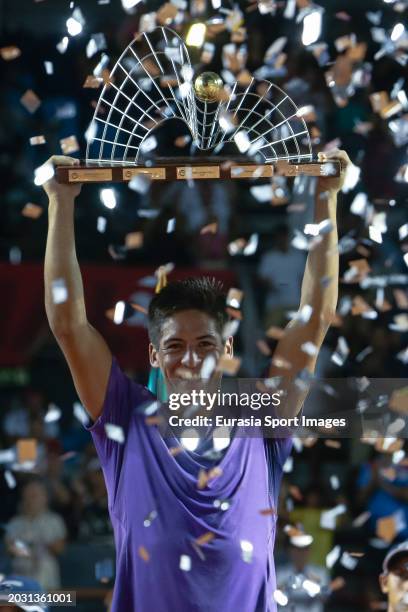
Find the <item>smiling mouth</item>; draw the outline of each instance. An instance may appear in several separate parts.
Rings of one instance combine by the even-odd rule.
[[[201,377],[199,373],[195,373],[188,370],[184,368],[180,368],[176,370],[175,375],[177,376],[172,377],[172,380],[174,380],[193,381],[191,380],[197,381],[201,380]]]

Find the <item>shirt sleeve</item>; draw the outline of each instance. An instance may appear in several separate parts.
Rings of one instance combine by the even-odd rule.
[[[154,396],[143,386],[134,382],[125,375],[120,368],[115,358],[113,358],[107,389],[101,414],[95,422],[85,427],[91,433],[101,464],[104,473],[110,504],[114,503],[126,445],[126,440],[131,417],[137,409],[156,400]]]

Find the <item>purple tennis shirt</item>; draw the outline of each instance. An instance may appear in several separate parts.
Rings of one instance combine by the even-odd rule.
[[[277,517],[275,512],[261,512],[276,507],[283,465],[291,449],[291,439],[270,440],[267,447],[263,438],[234,437],[219,464],[220,474],[210,480],[204,488],[197,488],[198,475],[201,468],[209,466],[197,454],[182,450],[174,456],[156,425],[149,425],[140,407],[156,399],[146,388],[133,382],[122,372],[114,358],[102,413],[98,420],[89,427],[101,462],[108,493],[110,515],[114,531],[116,548],[116,574],[112,612],[220,612],[271,612],[277,609],[272,595],[276,587],[273,553]],[[113,424],[122,428],[126,439],[123,444],[107,436],[105,424]],[[227,509],[219,507],[222,500],[228,500]]]

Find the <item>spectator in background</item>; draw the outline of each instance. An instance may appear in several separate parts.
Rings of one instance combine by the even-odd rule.
[[[49,449],[47,454],[46,469],[44,476],[49,497],[49,501],[51,509],[59,514],[63,519],[68,531],[69,539],[74,540],[78,534],[78,528],[80,508],[78,497],[72,487],[69,479],[64,472],[64,463],[59,452],[54,449]]]
[[[305,268],[305,258],[304,253],[290,246],[290,233],[287,225],[277,226],[274,236],[274,247],[262,255],[257,273],[266,290],[265,309],[265,327],[273,325],[279,326],[286,325],[288,321],[287,311],[298,310],[303,273]]]
[[[108,510],[108,498],[103,474],[98,459],[92,459],[89,464],[85,476],[79,485],[79,489],[82,494],[82,502],[83,504],[79,528],[79,539],[113,543],[113,533]]]
[[[10,594],[14,595],[31,592],[34,594],[42,594],[43,590],[38,582],[25,576],[9,575],[0,578],[0,612],[16,612],[16,610],[22,610],[25,612],[47,612],[49,608],[44,604],[27,604],[22,603],[17,606],[16,604],[8,605],[8,599]]]
[[[400,540],[408,538],[408,466],[403,463],[396,464],[392,463],[392,453],[374,451],[372,459],[361,467],[357,482],[358,492],[358,498],[362,508],[370,513],[369,523],[372,533],[376,533],[378,519],[394,516],[395,522],[396,538]]]
[[[322,494],[322,487],[319,485],[310,485],[304,495],[303,504],[291,511],[289,516],[291,523],[295,525],[300,524],[305,532],[313,537],[313,543],[309,552],[310,562],[318,566],[325,567],[326,560],[326,556],[333,546],[334,535],[333,531],[322,528],[320,524],[322,512],[327,509],[323,501]]]
[[[296,546],[291,539],[288,554],[289,558],[289,562],[277,568],[277,587],[289,598],[288,607],[289,610],[293,609],[297,612],[323,612],[324,608],[324,601],[328,595],[329,574],[325,568],[311,563],[311,546]],[[310,581],[310,584],[304,581]]]
[[[58,436],[58,426],[54,423],[44,423],[43,419],[47,410],[47,402],[43,392],[39,390],[27,388],[23,393],[22,397],[13,402],[12,407],[7,412],[4,417],[2,425],[4,431],[12,441],[18,438],[27,437],[31,436],[36,437],[34,431],[37,427],[37,421],[43,422],[42,432],[44,437],[48,438]]]
[[[66,528],[61,516],[49,510],[47,492],[44,483],[40,480],[31,480],[25,484],[22,491],[20,512],[8,523],[6,531],[6,543],[9,551],[12,556],[12,570],[17,574],[21,574],[37,580],[45,590],[60,588],[60,578],[57,557],[64,549],[66,534]]]
[[[387,597],[388,603],[387,612],[405,612],[408,608],[408,540],[391,549],[386,556],[383,562],[383,571],[379,578],[381,590]]]

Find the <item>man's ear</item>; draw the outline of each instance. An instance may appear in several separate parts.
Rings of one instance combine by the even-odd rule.
[[[388,585],[388,574],[384,573],[381,573],[379,577],[379,582],[381,591],[383,594],[387,594],[389,590]]]
[[[229,336],[225,343],[224,348],[224,354],[232,358],[233,356],[233,336]]]
[[[159,368],[160,366],[158,358],[158,349],[156,349],[152,343],[149,343],[149,355],[150,365],[155,368]]]

